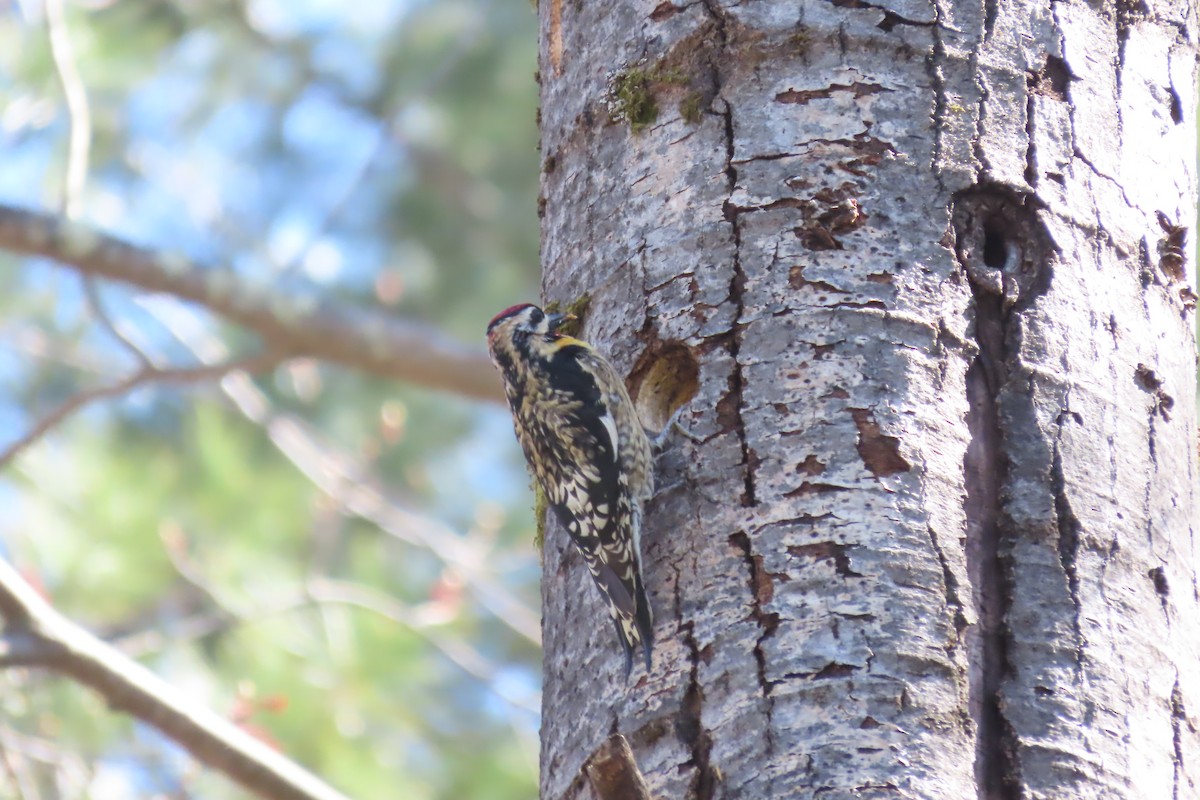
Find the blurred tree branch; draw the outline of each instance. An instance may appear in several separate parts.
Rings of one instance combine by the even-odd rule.
[[[498,620],[529,641],[541,646],[539,615],[499,581],[489,566],[488,549],[485,543],[457,533],[438,521],[405,507],[390,495],[368,468],[346,454],[337,452],[331,445],[322,442],[296,417],[271,411],[266,405],[266,398],[248,382],[231,375],[222,384],[222,388],[244,415],[264,428],[278,449],[345,513],[371,522],[387,535],[428,550],[461,575],[467,587]]]
[[[0,561],[0,613],[6,621],[0,645],[0,667],[34,667],[55,671],[97,691],[112,708],[129,713],[173,739],[199,761],[219,771],[249,791],[272,800],[346,800],[345,796],[238,726],[186,698],[141,665],[130,660],[58,613],[5,561]]]
[[[82,305],[95,326],[59,327],[62,339],[74,333],[81,352],[94,348],[92,330],[107,334],[136,360],[116,363],[107,348],[81,353],[32,329],[20,342],[10,341],[42,358],[61,360],[94,376],[59,406],[37,404],[43,394],[54,394],[68,381],[51,368],[32,373],[29,386],[50,388],[23,401],[29,431],[0,454],[0,471],[29,473],[40,460],[28,459],[13,469],[12,460],[89,402],[118,397],[153,381],[178,383],[221,379],[221,387],[247,417],[256,421],[280,451],[335,502],[320,501],[330,514],[378,522],[390,536],[432,551],[446,566],[429,563],[457,580],[461,578],[480,605],[534,644],[540,642],[537,612],[504,582],[512,577],[494,560],[498,550],[481,525],[463,534],[411,508],[411,498],[392,491],[391,475],[350,448],[335,446],[315,423],[267,397],[258,420],[244,406],[263,395],[245,370],[267,369],[292,357],[310,357],[384,378],[391,378],[496,403],[501,392],[482,350],[455,343],[432,327],[389,318],[381,307],[364,309],[338,300],[325,287],[302,287],[292,280],[301,267],[317,265],[327,235],[348,207],[356,212],[347,229],[363,222],[352,202],[363,196],[390,218],[389,206],[405,196],[391,185],[382,193],[373,185],[376,174],[400,157],[398,144],[404,144],[403,161],[423,162],[421,136],[405,141],[414,129],[403,111],[458,75],[464,61],[468,77],[480,52],[476,42],[496,36],[488,17],[474,20],[454,47],[434,48],[439,60],[433,70],[410,66],[409,48],[388,46],[381,72],[386,77],[369,87],[322,54],[323,36],[293,36],[272,28],[272,21],[238,0],[181,9],[147,3],[122,4],[113,15],[123,24],[106,23],[104,11],[91,15],[86,27],[76,8],[65,9],[63,0],[45,0],[44,19],[51,67],[62,87],[68,123],[62,170],[48,172],[61,185],[61,203],[24,200],[31,210],[0,204],[0,253],[50,258],[83,287]],[[302,111],[313,96],[374,122],[377,138],[334,193],[323,178],[304,205],[320,209],[303,237],[265,236],[262,217],[230,202],[222,207],[240,234],[232,249],[208,251],[202,262],[179,255],[186,248],[162,237],[157,248],[136,245],[82,222],[80,209],[86,203],[105,216],[104,200],[117,196],[135,208],[134,192],[118,188],[122,175],[149,172],[146,183],[186,205],[202,193],[186,171],[146,169],[155,160],[150,137],[112,124],[119,118],[123,125],[136,115],[115,109],[108,95],[128,80],[112,76],[122,66],[134,33],[149,33],[145,49],[166,54],[187,49],[180,44],[189,31],[214,29],[234,41],[235,59],[219,58],[213,64],[192,63],[185,77],[206,76],[211,91],[188,110],[188,123],[177,122],[190,139],[207,104],[230,106],[228,93],[245,99],[265,99],[281,131],[286,112]],[[198,760],[231,776],[245,788],[276,798],[341,796],[259,743],[231,722],[173,696],[171,689],[118,650],[122,645],[98,630],[115,648],[63,618],[0,560],[0,680],[13,684],[9,697],[21,698],[26,683],[40,683],[50,671],[94,688],[114,708],[156,726]],[[221,585],[205,573],[205,565],[163,538],[173,566],[187,584],[174,583],[174,594],[199,593],[202,615],[180,602],[167,609],[181,617],[157,616],[153,627],[131,643],[145,647],[149,637],[180,631],[184,639],[240,624],[254,624],[265,615],[297,612],[298,618],[376,615],[414,631],[494,694],[523,711],[537,711],[538,693],[518,690],[486,647],[476,649],[455,629],[445,627],[463,608],[457,582],[452,597],[432,592],[428,601],[408,605],[363,581],[334,579],[311,566],[308,576],[285,593],[280,604],[243,604],[235,591],[223,597]],[[234,349],[273,355],[230,360],[228,348],[201,366],[174,366],[117,303],[126,286],[143,296],[160,293],[194,304],[207,333],[224,327],[216,317],[241,328]],[[38,799],[39,778],[49,774],[58,783],[56,796],[79,796],[106,778],[111,766],[97,761],[96,768],[67,750],[46,763],[30,752],[27,732],[13,729],[17,750],[5,738],[0,725],[0,771],[24,798]],[[250,38],[276,69],[295,70],[241,92],[224,92],[221,81],[232,80],[242,87],[244,48],[235,43]],[[163,784],[172,786],[171,796],[187,797],[183,776],[166,759],[176,757],[158,735],[147,737],[152,755],[162,758]],[[283,219],[292,212],[297,169],[289,156],[281,193],[264,192],[263,202],[278,201],[271,219]],[[229,267],[246,263],[249,252],[277,261],[276,269],[250,273]],[[446,275],[460,264],[485,261],[469,254],[464,259],[432,248]],[[55,312],[76,304],[73,286],[59,296],[57,280],[47,296],[54,297]],[[492,170],[454,174],[454,182],[472,186],[493,178]],[[332,464],[337,473],[321,483],[308,472]],[[323,769],[337,770],[329,747],[320,748]],[[116,56],[105,51],[107,24],[115,31]],[[271,158],[261,158],[265,145],[248,162],[265,171]],[[475,199],[475,192],[449,198],[456,209]],[[64,11],[68,9],[81,59],[77,61]],[[394,76],[413,74],[422,77],[414,90]],[[195,220],[213,231],[217,224],[195,210]],[[70,757],[84,780],[58,762]],[[153,88],[158,100],[180,86]],[[243,31],[230,34],[228,18],[232,16]],[[96,185],[86,192],[90,160]],[[139,71],[150,59],[129,57]],[[254,333],[258,341],[243,343],[241,332]],[[282,246],[289,257],[271,257]],[[223,192],[234,184],[215,180]],[[24,7],[27,22],[39,20]],[[167,43],[154,48],[155,35]],[[451,224],[451,239],[461,232]]]
[[[229,362],[195,367],[158,368],[149,363],[134,373],[112,384],[77,393],[42,418],[23,436],[0,453],[0,468],[4,467],[23,451],[35,443],[69,417],[93,401],[120,396],[140,386],[154,382],[190,383],[219,377],[234,371],[260,372],[280,362],[280,357],[272,352],[234,360]]]
[[[433,600],[417,606],[410,606],[377,589],[354,581],[334,579],[319,573],[309,574],[298,591],[266,606],[242,609],[224,597],[222,590],[205,575],[202,566],[192,559],[187,538],[182,531],[168,527],[160,532],[165,551],[173,567],[184,580],[206,597],[214,611],[207,616],[211,623],[210,629],[196,628],[202,633],[227,630],[238,624],[304,609],[326,606],[348,606],[369,612],[393,622],[422,638],[468,674],[484,683],[499,699],[526,711],[538,713],[541,698],[519,694],[505,688],[498,679],[499,667],[461,637],[438,630],[458,615],[452,604]],[[178,643],[182,637],[175,635],[173,642]]]
[[[312,294],[287,296],[268,286],[253,284],[228,269],[206,268],[177,253],[156,252],[56,216],[0,204],[0,249],[23,255],[46,257],[84,276],[100,277],[195,302],[215,313],[260,335],[266,348],[294,356],[307,355],[373,374],[497,403],[502,397],[498,378],[481,348],[470,348],[453,341],[433,328],[389,317],[377,311],[331,303]]]
[[[38,768],[51,768],[54,797],[75,797],[85,794],[87,784],[92,772],[90,765],[75,753],[64,748],[61,740],[35,735],[6,725],[0,728],[0,745],[13,761],[20,775],[18,786],[23,788],[24,794],[18,796],[23,800],[40,800],[41,796],[38,787]],[[13,680],[11,676],[0,676],[0,680],[7,677],[3,682],[11,685],[4,688],[20,692],[27,681]]]
[[[85,87],[81,78],[66,23],[63,0],[45,0],[44,8],[51,54],[66,103],[70,123],[68,147],[62,199],[62,212],[65,217],[73,218],[77,215],[88,170],[92,128],[90,110]]]
[[[300,417],[276,410],[268,397],[244,375],[230,374],[223,378],[219,387],[247,419],[263,428],[271,442],[294,466],[335,503],[340,512],[371,522],[386,534],[398,540],[426,549],[461,576],[470,591],[499,621],[534,644],[541,646],[540,615],[496,578],[490,544],[462,534],[400,502],[362,460],[324,440]],[[218,362],[229,357],[224,344],[216,337],[189,334],[176,322],[157,314],[159,321],[201,361]]]
[[[65,102],[69,121],[69,131],[60,209],[63,217],[70,220],[78,219],[89,167],[92,132],[91,112],[86,88],[81,76],[66,20],[64,0],[45,0],[44,9],[50,51]],[[119,330],[104,305],[94,276],[82,274],[80,278],[89,308],[98,322],[148,370],[154,368],[149,358],[136,344]],[[7,458],[0,458],[0,466],[11,457],[11,448]]]
[[[29,774],[24,759],[20,757],[9,749],[4,732],[0,730],[0,763],[20,800],[40,800],[40,794],[33,779]]]

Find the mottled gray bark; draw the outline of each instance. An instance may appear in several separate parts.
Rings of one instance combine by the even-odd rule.
[[[1185,232],[1194,217],[1196,12],[1183,2],[686,2],[542,0],[543,265],[547,298],[566,303],[591,298],[583,334],[611,354],[646,407],[690,383],[650,393],[644,383],[699,366],[698,387],[681,420],[702,442],[672,437],[658,467],[663,490],[650,508],[643,542],[659,641],[652,674],[621,680],[622,659],[586,572],[556,525],[546,535],[542,800],[591,796],[580,768],[614,731],[625,734],[653,795],[664,798],[1200,798],[1200,622],[1192,247]]]

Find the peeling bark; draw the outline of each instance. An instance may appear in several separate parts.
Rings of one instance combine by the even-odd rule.
[[[679,420],[696,440],[668,433],[642,541],[658,642],[652,671],[625,682],[609,625],[565,536],[550,527],[543,584],[545,675],[541,798],[588,798],[583,763],[613,732],[624,734],[653,796],[679,798],[1186,798],[1200,796],[1200,586],[1198,582],[1194,250],[1184,221],[1194,218],[1196,12],[1180,3],[816,2],[812,3],[628,2],[543,4],[543,126],[543,263],[548,300],[590,299],[583,330],[632,380],[663,384],[659,353],[689,365],[680,382],[696,393]]]

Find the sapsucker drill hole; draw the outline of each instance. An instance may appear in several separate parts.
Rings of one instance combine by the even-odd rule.
[[[1009,245],[1003,232],[996,226],[989,224],[985,226],[983,248],[983,260],[985,265],[994,269],[1003,269],[1007,266],[1009,259]]]
[[[653,346],[644,353],[635,366],[630,377],[630,390],[643,425],[652,433],[662,432],[672,421],[675,413],[693,399],[699,388],[699,364],[692,350],[682,342],[666,342]]]

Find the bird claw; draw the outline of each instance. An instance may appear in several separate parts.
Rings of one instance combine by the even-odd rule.
[[[683,410],[681,406],[662,429],[650,437],[653,448],[660,453],[664,447],[667,440],[672,432],[676,432],[694,444],[703,444],[705,440],[700,436],[689,431],[682,426],[679,420]]]

